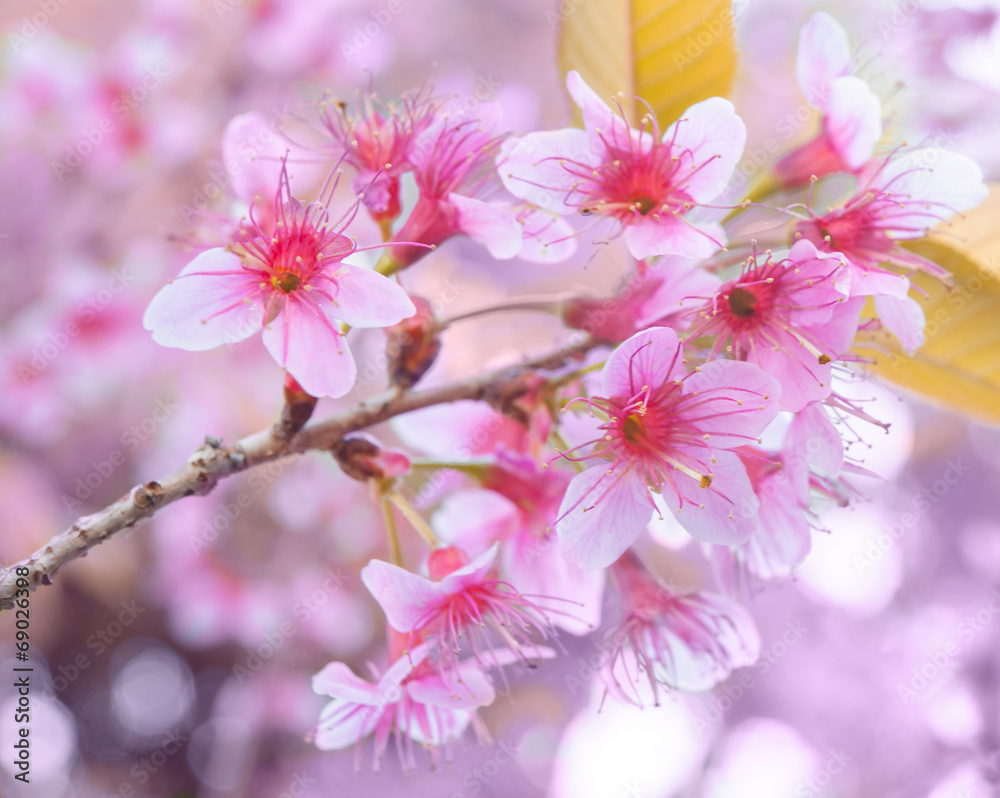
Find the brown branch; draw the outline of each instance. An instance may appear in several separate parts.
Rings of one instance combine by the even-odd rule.
[[[282,457],[312,450],[328,450],[346,434],[387,420],[395,416],[433,405],[468,399],[485,401],[508,415],[517,415],[516,400],[534,387],[534,373],[539,370],[557,369],[595,346],[594,341],[587,339],[525,363],[445,386],[421,391],[390,390],[370,398],[347,410],[306,426],[289,441],[285,439],[282,423],[243,438],[230,446],[222,446],[220,441],[210,438],[190,456],[187,463],[160,479],[137,485],[113,504],[93,514],[79,518],[70,528],[55,537],[29,557],[0,572],[0,610],[11,609],[17,588],[17,569],[26,567],[29,590],[48,584],[61,568],[94,547],[153,515],[159,509],[187,496],[207,494],[224,478]]]

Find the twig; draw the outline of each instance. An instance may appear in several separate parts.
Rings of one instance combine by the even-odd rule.
[[[10,609],[16,592],[17,569],[27,569],[29,589],[49,584],[60,569],[92,548],[153,515],[157,510],[187,496],[207,494],[224,478],[282,457],[312,450],[325,451],[348,433],[368,427],[405,413],[434,405],[461,400],[484,400],[503,413],[518,415],[514,402],[534,386],[533,376],[536,371],[557,369],[594,347],[596,343],[588,338],[530,361],[446,386],[420,391],[390,390],[370,398],[347,410],[306,426],[289,440],[283,440],[280,425],[250,435],[229,446],[224,446],[216,439],[206,438],[206,443],[194,451],[186,464],[160,479],[135,486],[124,496],[106,508],[80,518],[67,530],[56,536],[26,559],[11,565],[6,572],[0,571],[0,610]]]

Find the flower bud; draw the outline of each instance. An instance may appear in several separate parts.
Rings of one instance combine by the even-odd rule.
[[[317,403],[317,398],[308,394],[290,374],[286,373],[284,384],[284,398],[285,402],[280,420],[276,426],[276,434],[284,440],[289,440],[302,429],[311,416]]]
[[[396,449],[383,449],[376,439],[363,433],[358,433],[338,441],[331,447],[331,451],[345,474],[359,481],[393,478],[405,475],[410,469],[410,461],[406,454]]]
[[[431,305],[422,297],[410,297],[417,309],[414,315],[387,329],[388,336],[387,349],[389,374],[393,384],[406,388],[412,388],[432,366],[441,348],[441,342]]]
[[[439,581],[450,574],[469,564],[469,556],[461,549],[454,546],[448,546],[434,549],[428,557],[428,571],[432,580]]]

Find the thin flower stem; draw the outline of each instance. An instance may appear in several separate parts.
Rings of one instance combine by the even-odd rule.
[[[572,371],[550,382],[553,387],[557,388],[588,374],[599,371],[605,366],[607,360],[602,360]]]
[[[556,297],[550,296],[537,296],[521,297],[508,300],[488,306],[468,311],[438,322],[437,329],[442,330],[454,323],[494,313],[512,311],[534,311],[559,315],[566,300],[574,297],[561,295]]]
[[[400,270],[401,265],[391,254],[390,249],[385,249],[373,270],[385,276],[390,276]]]
[[[402,557],[397,528],[392,509],[392,505],[384,493],[379,496],[379,501],[387,533],[389,553],[389,562],[394,565],[402,566]]]
[[[392,236],[392,220],[386,219],[381,219],[378,223],[379,228],[382,241],[388,243]]]
[[[392,503],[398,509],[432,549],[437,547],[441,544],[436,535],[431,528],[418,512],[400,495],[394,491],[391,491],[386,494],[388,498]]]
[[[723,219],[723,223],[730,221],[747,207],[779,191],[780,185],[773,172],[766,172],[756,179],[751,185],[739,205],[735,208]]]

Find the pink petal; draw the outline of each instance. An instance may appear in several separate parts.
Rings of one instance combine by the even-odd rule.
[[[564,543],[556,536],[542,537],[527,532],[506,543],[503,549],[503,574],[525,595],[542,596],[568,600],[550,602],[559,612],[550,614],[551,623],[575,635],[584,635],[593,632],[600,623],[606,573],[602,570],[585,571],[564,557]]]
[[[684,381],[684,394],[699,394],[698,399],[691,404],[685,403],[684,420],[711,437],[706,443],[713,448],[731,448],[748,443],[747,436],[755,440],[778,413],[781,385],[757,366],[747,362],[717,360],[707,363]]]
[[[811,531],[801,506],[796,502],[794,494],[782,493],[780,487],[778,492],[763,498],[759,513],[759,525],[749,541],[744,545],[743,550],[749,567],[753,573],[764,579],[772,579],[786,577],[805,560],[811,548]]]
[[[640,477],[631,470],[608,475],[606,467],[598,465],[577,475],[570,483],[559,512],[561,520],[557,523],[557,530],[566,558],[587,571],[609,566],[639,537],[652,515],[653,507],[646,486]]]
[[[746,128],[731,102],[719,97],[712,97],[691,106],[663,135],[663,142],[673,142],[672,155],[680,157],[679,188],[697,202],[709,202],[725,190],[742,155],[746,141]]]
[[[925,316],[922,308],[916,301],[909,297],[900,298],[887,296],[875,296],[874,303],[878,316],[884,327],[894,334],[907,352],[911,354],[923,345],[925,338]]]
[[[299,297],[299,291],[289,294],[285,310],[264,329],[263,340],[265,346],[274,359],[294,377],[306,392],[314,396],[338,398],[351,391],[356,375],[356,366],[346,342],[333,322],[312,299]]]
[[[787,448],[795,458],[812,466],[829,477],[835,477],[840,474],[844,460],[844,443],[842,435],[833,424],[821,406],[814,406],[797,413],[789,428]],[[800,498],[808,498],[804,492]]]
[[[504,141],[498,159],[498,172],[504,185],[511,194],[532,204],[558,214],[574,213],[578,208],[574,205],[567,205],[564,200],[580,178],[571,173],[563,164],[564,159],[596,167],[600,162],[600,156],[591,152],[586,133],[580,129],[568,128],[562,130],[538,132]]]
[[[467,552],[477,554],[487,549],[493,542],[508,537],[514,530],[519,520],[519,510],[510,500],[492,490],[474,489],[450,494],[442,502],[432,519],[433,527],[443,541],[461,546]]]
[[[257,286],[259,277],[244,269],[237,255],[221,248],[214,248],[198,255],[181,271],[180,275],[161,289],[154,297],[144,314],[143,326],[152,332],[154,341],[162,345],[194,351],[201,351],[244,340],[259,330],[263,323],[264,313]]]
[[[738,545],[747,542],[757,525],[759,502],[745,468],[737,455],[730,452],[720,451],[715,453],[716,463],[711,465],[713,477],[710,487],[701,488],[696,480],[679,474],[673,487],[665,483],[662,489],[665,504],[674,511],[676,520],[696,539],[703,542],[730,545]],[[682,506],[680,496],[686,500]]]
[[[430,708],[421,707],[410,719],[406,729],[408,736],[422,745],[430,747],[439,747],[460,738],[472,720],[472,713],[465,710],[452,710],[436,707],[431,704]]]
[[[906,297],[909,291],[910,283],[907,277],[876,269],[868,269],[849,261],[849,267],[845,276],[838,276],[836,282],[838,289],[847,288],[851,297],[875,295],[884,295],[902,298]]]
[[[325,706],[321,713],[318,726],[314,734],[314,743],[321,750],[340,750],[355,744],[373,731],[385,709],[374,704],[360,704],[340,699],[334,699]]]
[[[467,460],[476,455],[491,453],[499,443],[518,451],[524,448],[525,432],[522,426],[498,412],[484,402],[462,400],[407,413],[392,420],[392,428],[406,444],[431,456],[447,460]]]
[[[824,109],[833,79],[851,74],[851,56],[849,42],[845,30],[826,12],[817,12],[809,19],[800,32],[796,68],[798,86],[807,100],[814,108]]]
[[[444,593],[450,595],[460,592],[469,586],[475,585],[483,581],[493,568],[497,558],[499,549],[499,542],[494,542],[489,549],[476,557],[472,561],[448,575],[441,580],[441,588]]]
[[[777,352],[771,346],[761,346],[756,348],[752,360],[765,372],[778,380],[781,386],[780,409],[792,412],[797,412],[813,402],[820,401],[831,393],[831,364],[820,364],[816,355],[809,351],[797,340],[789,334],[784,334]]]
[[[280,158],[285,154],[285,148],[263,115],[257,112],[250,112],[236,116],[228,123],[223,136],[222,152],[227,171],[232,177],[233,194],[249,203],[257,196],[271,198],[277,193],[281,168]]]
[[[663,280],[652,296],[642,304],[636,323],[641,327],[659,321],[667,316],[682,310],[699,307],[709,300],[717,291],[722,284],[721,280],[696,264],[678,258],[667,264],[659,260],[649,274],[653,277],[658,277]]]
[[[855,77],[840,77],[833,81],[825,111],[824,128],[834,150],[851,170],[861,169],[871,158],[876,145],[882,136],[882,112],[880,100],[864,81]]]
[[[850,348],[856,335],[860,319],[860,315],[866,300],[862,297],[856,297],[837,304],[828,320],[821,325],[811,326],[809,330],[831,356],[846,354]]]
[[[372,270],[342,263],[335,274],[336,290],[331,292],[336,301],[335,308],[324,307],[327,317],[339,319],[353,327],[365,328],[390,326],[412,316],[416,311],[415,306],[401,286],[393,280]]]
[[[510,209],[491,204],[452,192],[447,199],[456,210],[458,215],[457,225],[462,232],[473,240],[487,248],[491,256],[499,260],[505,260],[515,257],[521,249],[522,239],[522,230],[514,214]]]
[[[727,241],[723,228],[719,224],[705,222],[697,225],[685,219],[671,215],[664,215],[658,220],[650,216],[642,217],[639,221],[631,222],[625,227],[624,235],[629,251],[635,258],[640,259],[663,255],[678,255],[686,258],[699,259],[709,257],[719,250]]]
[[[683,373],[679,340],[675,331],[666,327],[653,327],[634,334],[612,352],[602,371],[602,388],[604,397],[626,396],[630,397],[639,393],[644,386],[657,386],[672,379],[679,378]]]
[[[692,648],[679,638],[671,648],[671,664],[677,687],[682,690],[699,692],[708,690],[727,678],[735,668],[751,665],[759,659],[761,643],[760,636],[752,617],[742,606],[721,596],[710,594],[699,594],[700,598],[711,605],[712,614],[703,622],[711,624],[716,641],[726,653],[720,657]]]
[[[607,151],[606,141],[616,148],[628,149],[629,142],[633,141],[636,131],[632,131],[622,117],[615,113],[612,109],[583,79],[577,71],[572,70],[567,73],[566,86],[574,101],[582,110],[591,152],[602,155]],[[645,149],[649,149],[647,141]]]
[[[443,599],[445,592],[441,585],[394,565],[378,560],[373,560],[361,570],[361,578],[366,587],[383,609],[390,625],[399,632],[412,632]]]
[[[475,662],[465,661],[458,666],[458,678],[448,685],[438,674],[433,674],[408,682],[407,691],[412,699],[422,704],[427,704],[452,709],[471,709],[492,704],[495,699],[495,690],[489,678]]]
[[[535,208],[518,212],[518,220],[522,227],[522,242],[518,257],[523,260],[535,263],[558,263],[564,261],[573,255],[577,248],[576,231],[567,221],[559,217],[552,211]]]
[[[925,230],[935,224],[936,219],[946,220],[956,213],[970,209],[985,200],[989,192],[983,180],[982,171],[973,160],[961,154],[941,149],[928,148],[909,152],[890,161],[877,179],[878,185],[889,191],[912,212],[908,214],[893,212],[892,228],[908,227],[913,229],[904,232],[894,228],[895,238],[918,238],[923,236]]]
[[[378,693],[381,701],[392,703],[402,698],[400,686],[403,682],[431,653],[434,644],[428,643],[422,643],[415,646],[408,652],[399,657],[386,671],[379,680]]]
[[[376,704],[378,700],[377,690],[375,686],[357,676],[347,665],[341,662],[331,662],[312,678],[312,688],[315,693],[325,695],[360,704]]]

